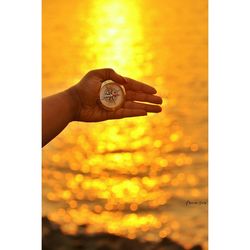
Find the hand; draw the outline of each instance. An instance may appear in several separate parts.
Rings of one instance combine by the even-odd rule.
[[[152,112],[156,113],[161,112],[161,108],[159,105],[155,105],[143,103],[139,103],[135,101],[146,102],[156,104],[162,104],[162,98],[155,95],[157,92],[153,87],[126,77],[123,77],[111,69],[99,69],[97,70],[93,70],[87,73],[78,84],[70,88],[68,91],[76,104],[75,114],[73,119],[78,121],[93,122],[104,121],[104,120],[125,118],[126,117],[143,116],[147,115],[147,112]],[[99,96],[99,92],[102,82],[109,79],[117,83],[121,84],[125,87],[126,93],[126,99],[124,105],[119,109],[115,111],[108,111],[102,108],[98,103]]]

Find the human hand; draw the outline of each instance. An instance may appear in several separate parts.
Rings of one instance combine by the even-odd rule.
[[[114,70],[106,68],[108,69],[101,69],[93,70],[89,72],[83,77],[79,83],[67,90],[70,95],[75,103],[74,107],[76,107],[74,111],[75,112],[73,120],[88,122],[95,122],[107,120],[112,119],[118,119],[127,117],[142,116],[147,115],[147,112],[151,112],[156,113],[161,112],[161,107],[158,105],[151,105],[154,104],[162,104],[162,98],[155,95],[157,92],[153,87],[126,77],[123,77],[115,72]],[[108,111],[102,108],[98,103],[99,95],[99,91],[101,87],[102,82],[109,79],[124,86],[126,93],[126,99],[124,105],[120,109],[113,111]],[[138,103],[140,102],[148,102],[146,103]]]

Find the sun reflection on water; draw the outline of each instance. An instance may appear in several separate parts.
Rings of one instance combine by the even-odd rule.
[[[119,1],[111,0],[107,1],[101,0],[91,2],[94,6],[91,6],[88,19],[89,27],[87,34],[87,38],[84,42],[88,51],[87,55],[89,60],[93,62],[93,66],[98,68],[107,67],[115,67],[120,72],[126,75],[128,72],[136,78],[140,78],[146,72],[142,72],[142,66],[145,62],[145,49],[146,45],[143,33],[143,27],[141,21],[141,14],[138,10],[139,8],[138,1]]]
[[[74,84],[87,71],[94,68],[111,67],[120,73],[152,84],[164,98],[163,113],[146,117],[105,122],[93,124],[71,124],[56,139],[43,149],[43,212],[52,220],[60,224],[65,232],[76,233],[81,225],[88,224],[87,231],[91,233],[105,231],[126,236],[130,238],[140,237],[149,240],[157,240],[169,236],[183,243],[188,247],[199,242],[207,247],[207,207],[185,207],[186,200],[207,200],[207,87],[206,54],[207,46],[205,42],[207,34],[206,23],[206,2],[202,0],[199,6],[192,0],[184,9],[181,5],[182,1],[158,1],[157,7],[153,1],[104,0],[86,1],[75,1],[71,4],[66,1],[52,1],[44,0],[43,15],[43,94],[47,95]],[[195,62],[199,62],[200,66],[194,67]],[[192,57],[192,63],[187,59]]]

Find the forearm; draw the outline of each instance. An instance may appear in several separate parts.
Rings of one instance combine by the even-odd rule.
[[[74,120],[74,117],[77,110],[77,104],[71,94],[69,90],[67,90],[48,97],[42,99],[42,146],[46,145],[49,142],[61,132],[70,122]]]

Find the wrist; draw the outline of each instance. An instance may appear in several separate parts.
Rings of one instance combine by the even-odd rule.
[[[72,113],[71,120],[72,121],[78,121],[80,116],[81,104],[81,100],[79,95],[75,87],[76,86],[73,86],[66,90],[65,91],[66,96],[67,94],[69,105],[71,115]]]

